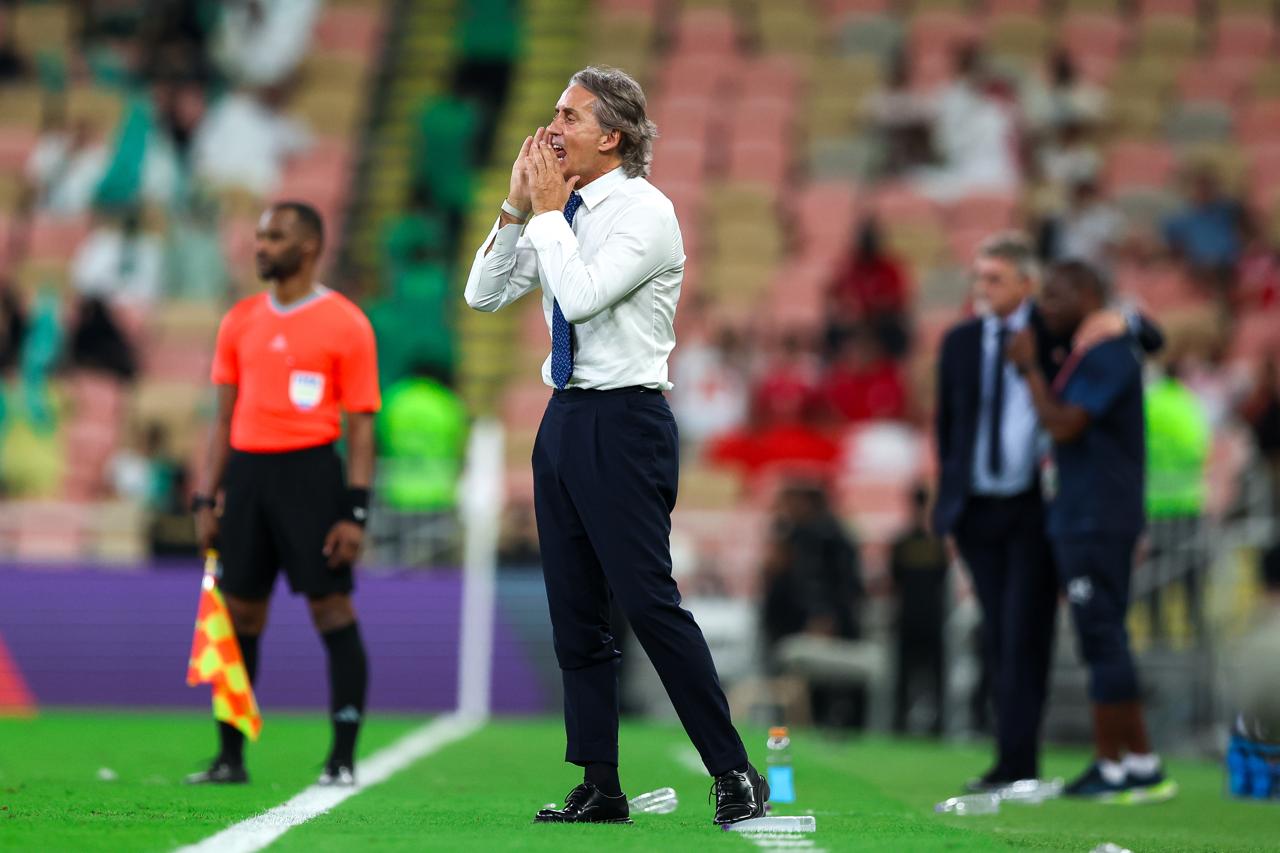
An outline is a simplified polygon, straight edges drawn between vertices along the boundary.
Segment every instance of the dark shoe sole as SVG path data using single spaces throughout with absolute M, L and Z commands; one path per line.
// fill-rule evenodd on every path
M 730 820 L 720 821 L 713 819 L 713 823 L 718 826 L 727 826 L 762 817 L 768 813 L 769 799 L 771 792 L 767 781 L 764 776 L 760 776 L 761 789 L 762 795 L 759 806 L 753 814 L 740 818 Z
M 533 820 L 533 824 L 554 824 L 575 825 L 579 824 L 596 825 L 633 825 L 634 821 L 629 818 L 620 818 L 600 820 L 582 820 L 576 821 L 545 819 L 536 816 Z

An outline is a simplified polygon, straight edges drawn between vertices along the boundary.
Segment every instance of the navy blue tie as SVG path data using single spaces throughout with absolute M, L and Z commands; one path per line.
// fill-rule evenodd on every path
M 991 425 L 988 448 L 988 471 L 995 476 L 999 476 L 1003 469 L 1003 415 L 1005 390 L 1004 385 L 1005 351 L 1008 335 L 1008 328 L 1002 320 L 998 327 L 995 354 L 992 367 Z
M 564 316 L 556 299 L 553 305 L 551 330 L 552 334 L 551 375 L 556 389 L 565 389 L 572 375 L 574 360 L 574 345 L 572 328 Z M 566 220 L 571 226 L 576 213 L 582 202 L 580 194 L 576 191 L 571 193 L 563 212 Z

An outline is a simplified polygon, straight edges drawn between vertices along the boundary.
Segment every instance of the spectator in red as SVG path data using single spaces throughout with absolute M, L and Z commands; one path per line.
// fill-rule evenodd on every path
M 878 223 L 872 218 L 861 223 L 847 258 L 831 285 L 830 298 L 833 309 L 832 325 L 828 331 L 828 343 L 836 349 L 855 326 L 869 324 L 875 329 L 886 349 L 895 356 L 904 354 L 907 345 L 904 319 L 911 287 L 907 272 L 901 262 L 886 251 Z
M 798 423 L 809 419 L 817 407 L 817 385 L 819 374 L 817 359 L 804 335 L 798 332 L 790 332 L 782 336 L 776 353 L 768 361 L 753 389 L 751 405 L 753 418 L 758 431 L 775 425 Z
M 906 413 L 906 392 L 899 366 L 885 355 L 876 337 L 865 328 L 855 332 L 842 343 L 835 360 L 824 377 L 821 394 L 827 408 L 840 422 L 853 423 L 881 419 L 902 419 Z

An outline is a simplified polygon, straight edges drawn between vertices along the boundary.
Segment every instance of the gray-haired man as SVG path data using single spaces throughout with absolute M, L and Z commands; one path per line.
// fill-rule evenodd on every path
M 556 105 L 553 122 L 526 139 L 514 164 L 502 215 L 476 256 L 466 288 L 467 303 L 478 310 L 496 311 L 540 286 L 552 347 L 541 374 L 553 391 L 534 448 L 535 505 L 556 653 L 563 675 L 568 762 L 585 767 L 584 782 L 569 793 L 563 808 L 539 811 L 537 822 L 629 822 L 627 800 L 618 782 L 618 657 L 608 619 L 610 598 L 616 598 L 660 676 L 682 722 L 716 784 L 716 823 L 730 823 L 762 815 L 769 788 L 747 761 L 703 635 L 681 601 L 671 570 L 669 535 L 678 482 L 678 432 L 663 392 L 669 389 L 667 358 L 674 346 L 674 317 L 686 258 L 672 203 L 646 180 L 656 128 L 645 116 L 645 97 L 637 82 L 619 70 L 591 67 L 575 74 Z

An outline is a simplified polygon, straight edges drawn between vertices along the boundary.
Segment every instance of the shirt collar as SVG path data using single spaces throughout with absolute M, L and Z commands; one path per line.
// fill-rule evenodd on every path
M 1010 331 L 1016 332 L 1027 326 L 1030 317 L 1031 305 L 1030 300 L 1024 300 L 1003 322 Z M 993 314 L 989 314 L 985 319 L 984 328 L 989 333 L 994 333 L 1002 319 Z
M 587 185 L 577 190 L 588 210 L 592 210 L 601 202 L 615 189 L 628 179 L 622 167 L 620 166 L 602 175 Z

